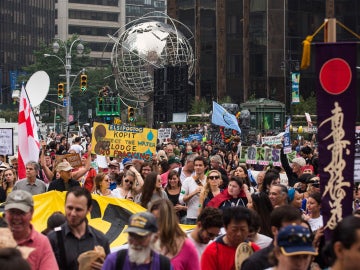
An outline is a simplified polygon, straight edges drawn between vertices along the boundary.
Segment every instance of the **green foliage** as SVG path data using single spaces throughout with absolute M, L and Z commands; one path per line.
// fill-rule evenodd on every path
M 218 104 L 229 103 L 233 103 L 233 102 L 230 96 L 227 96 L 220 98 L 218 103 L 217 101 Z
M 17 108 L 13 110 L 11 109 L 2 110 L 0 113 L 1 114 L 1 118 L 5 118 L 6 122 L 17 122 L 18 120 L 18 106 L 15 107 Z
M 71 76 L 70 81 L 71 90 L 70 88 L 71 101 L 73 108 L 74 117 L 82 122 L 88 122 L 88 109 L 92 109 L 92 115 L 95 116 L 96 97 L 98 96 L 98 91 L 103 85 L 109 85 L 113 90 L 114 88 L 110 81 L 111 78 L 103 79 L 113 73 L 110 66 L 103 68 L 87 68 L 91 64 L 91 59 L 89 56 L 90 50 L 85 41 L 80 41 L 84 46 L 84 51 L 82 55 L 78 55 L 76 48 L 79 42 L 75 42 L 71 51 L 71 75 L 78 75 L 77 77 Z M 43 70 L 48 73 L 50 80 L 50 86 L 48 95 L 46 99 L 56 103 L 63 103 L 58 100 L 57 93 L 57 87 L 58 83 L 66 83 L 66 76 L 59 76 L 65 74 L 65 50 L 62 42 L 58 41 L 60 48 L 58 52 L 54 54 L 52 44 L 42 44 L 39 50 L 34 51 L 35 59 L 35 63 L 22 69 L 28 73 L 28 75 L 18 79 L 26 81 L 35 71 Z M 45 101 L 41 104 L 42 122 L 53 122 L 55 108 L 56 106 L 58 115 L 67 109 Z M 85 68 L 85 74 L 87 75 L 88 83 L 86 91 L 81 92 L 80 85 L 80 75 L 83 68 Z M 69 51 L 72 42 L 79 37 L 75 35 L 64 42 Z M 44 54 L 57 55 L 45 57 Z M 61 121 L 65 120 L 61 116 Z
M 316 98 L 313 92 L 312 92 L 310 96 L 305 100 L 304 99 L 301 95 L 300 98 L 300 103 L 291 105 L 292 107 L 292 114 L 295 115 L 304 115 L 305 112 L 309 113 L 311 115 L 315 115 L 317 110 L 316 103 Z
M 206 113 L 210 112 L 212 105 L 204 98 L 199 99 L 201 100 L 197 100 L 194 98 L 191 102 L 190 107 L 191 105 L 190 114 L 197 114 Z

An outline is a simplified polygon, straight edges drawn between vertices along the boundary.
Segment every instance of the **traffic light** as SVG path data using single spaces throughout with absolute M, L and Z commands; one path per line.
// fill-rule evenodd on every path
M 63 100 L 64 98 L 64 83 L 58 83 L 58 98 L 59 100 Z
M 128 107 L 128 121 L 130 122 L 134 122 L 135 120 L 135 111 L 133 107 Z
M 87 89 L 87 75 L 83 74 L 80 77 L 80 88 L 81 92 L 85 92 Z

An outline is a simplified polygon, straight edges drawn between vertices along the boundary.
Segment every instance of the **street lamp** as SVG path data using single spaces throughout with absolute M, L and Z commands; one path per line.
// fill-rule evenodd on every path
M 72 49 L 75 43 L 79 41 L 79 43 L 76 48 L 78 54 L 82 54 L 84 50 L 84 45 L 82 44 L 80 39 L 77 39 L 72 42 L 69 48 L 67 47 L 65 42 L 59 39 L 53 43 L 53 52 L 57 54 L 61 46 L 58 42 L 59 40 L 61 43 L 62 47 L 64 47 L 65 53 L 65 63 L 59 56 L 50 54 L 44 54 L 45 58 L 51 56 L 55 57 L 60 61 L 61 61 L 64 66 L 65 70 L 66 84 L 66 93 L 65 97 L 66 105 L 66 122 L 67 126 L 69 124 L 70 102 L 70 92 L 71 88 L 70 84 L 71 70 L 71 55 Z

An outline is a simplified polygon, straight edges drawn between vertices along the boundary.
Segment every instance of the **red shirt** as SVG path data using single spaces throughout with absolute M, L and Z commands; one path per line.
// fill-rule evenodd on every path
M 207 246 L 202 255 L 201 260 L 201 269 L 212 270 L 235 270 L 235 259 L 236 247 L 231 247 L 226 245 L 223 241 L 223 235 Z M 249 243 L 255 252 L 261 248 L 254 243 L 250 242 Z

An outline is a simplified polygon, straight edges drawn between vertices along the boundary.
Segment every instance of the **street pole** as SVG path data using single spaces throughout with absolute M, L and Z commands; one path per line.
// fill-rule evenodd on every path
M 84 50 L 84 47 L 80 39 L 77 39 L 73 41 L 68 49 L 65 42 L 59 39 L 56 39 L 58 40 L 53 43 L 53 50 L 55 54 L 59 51 L 60 47 L 59 43 L 57 41 L 60 41 L 65 51 L 65 64 L 64 62 L 59 56 L 50 54 L 44 54 L 45 57 L 53 56 L 60 60 L 63 64 L 65 69 L 66 85 L 66 91 L 64 99 L 66 102 L 66 113 L 65 118 L 66 124 L 68 127 L 69 123 L 69 119 L 71 102 L 71 92 L 70 94 L 71 88 L 70 82 L 71 74 L 71 61 L 72 59 L 71 54 L 73 46 L 76 42 L 80 42 L 77 46 L 77 53 L 82 54 Z

